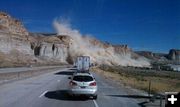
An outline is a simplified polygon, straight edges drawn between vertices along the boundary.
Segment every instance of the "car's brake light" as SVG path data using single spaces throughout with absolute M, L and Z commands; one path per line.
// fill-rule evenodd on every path
M 96 86 L 96 82 L 93 82 L 88 85 L 90 86 Z
M 72 86 L 76 86 L 78 84 L 72 81 L 71 80 L 69 84 Z

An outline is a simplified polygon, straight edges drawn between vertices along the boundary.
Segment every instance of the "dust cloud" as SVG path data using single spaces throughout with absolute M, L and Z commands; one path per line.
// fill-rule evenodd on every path
M 99 45 L 94 45 L 90 42 L 92 39 L 92 37 L 88 35 L 84 35 L 87 37 L 84 37 L 78 30 L 74 29 L 72 29 L 70 24 L 69 23 L 57 20 L 54 20 L 53 24 L 59 36 L 60 35 L 66 35 L 71 37 L 71 43 L 69 47 L 69 53 L 73 60 L 78 56 L 84 55 L 85 56 L 90 56 L 91 60 L 91 62 L 98 64 L 116 65 L 129 66 L 147 67 L 151 66 L 150 65 L 150 64 L 145 58 L 141 57 L 140 57 L 137 59 L 135 59 L 131 58 L 131 52 L 124 54 L 118 54 L 114 51 L 114 47 L 110 46 L 107 48 L 100 47 Z

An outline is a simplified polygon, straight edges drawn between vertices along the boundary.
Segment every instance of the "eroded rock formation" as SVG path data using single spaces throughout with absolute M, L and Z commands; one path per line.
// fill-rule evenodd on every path
M 11 16 L 4 12 L 0 12 L 0 31 L 3 32 L 14 34 L 18 34 L 19 35 L 24 36 L 28 35 L 28 32 L 27 31 L 24 27 L 22 23 L 18 20 L 11 17 Z
M 169 52 L 168 57 L 170 60 L 179 61 L 180 63 L 180 50 L 175 49 L 171 49 Z
M 5 63 L 5 61 L 14 62 L 19 62 L 28 63 L 47 62 L 49 61 L 54 62 L 52 61 L 66 63 L 67 53 L 68 53 L 67 50 L 68 45 L 65 41 L 65 38 L 62 36 L 58 36 L 55 34 L 51 34 L 48 36 L 44 34 L 28 33 L 21 22 L 13 18 L 9 15 L 3 12 L 0 12 L 0 54 L 2 54 L 6 56 L 6 57 L 3 58 Z M 18 60 L 14 60 L 17 59 L 17 55 L 18 56 Z M 16 52 L 16 56 L 15 54 Z

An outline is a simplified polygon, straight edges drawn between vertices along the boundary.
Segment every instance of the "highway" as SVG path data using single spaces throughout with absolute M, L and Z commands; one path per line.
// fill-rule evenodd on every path
M 22 72 L 30 70 L 36 70 L 49 68 L 60 67 L 58 66 L 42 66 L 40 67 L 23 67 L 9 68 L 0 68 L 0 73 L 7 73 L 18 72 Z
M 33 77 L 16 81 L 5 84 L 0 85 L 0 107 L 139 107 L 138 103 L 140 103 L 135 99 L 124 97 L 120 97 L 128 94 L 124 88 L 117 87 L 103 77 L 93 72 L 93 74 L 96 79 L 98 86 L 98 96 L 97 100 L 95 100 L 80 96 L 78 97 L 70 97 L 66 94 L 67 92 L 67 86 L 69 82 L 69 81 L 68 77 L 71 76 L 74 71 L 73 69 L 67 68 L 61 68 L 59 70 Z

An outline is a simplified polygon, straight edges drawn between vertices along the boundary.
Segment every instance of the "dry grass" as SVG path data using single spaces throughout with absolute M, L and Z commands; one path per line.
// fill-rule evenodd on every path
M 101 67 L 99 68 L 93 68 L 93 71 L 95 71 L 102 74 L 103 75 L 107 78 L 110 78 L 126 86 L 126 85 L 129 86 L 139 89 L 143 90 L 148 91 L 149 87 L 149 83 L 151 80 L 151 92 L 154 93 L 163 93 L 167 91 L 179 91 L 180 89 L 180 73 L 176 72 L 166 72 L 160 71 L 162 72 L 144 71 L 138 71 L 134 70 L 130 71 L 128 68 L 128 70 L 119 68 L 120 67 L 109 67 L 106 69 L 105 69 Z
M 22 53 L 17 50 L 13 49 L 15 50 L 11 50 L 8 54 L 6 54 L 0 51 L 0 68 L 8 67 L 12 67 L 27 66 L 31 65 L 42 66 L 60 65 L 65 65 L 65 63 L 62 63 L 53 59 L 44 59 L 36 58 L 32 56 L 28 55 L 26 55 Z

